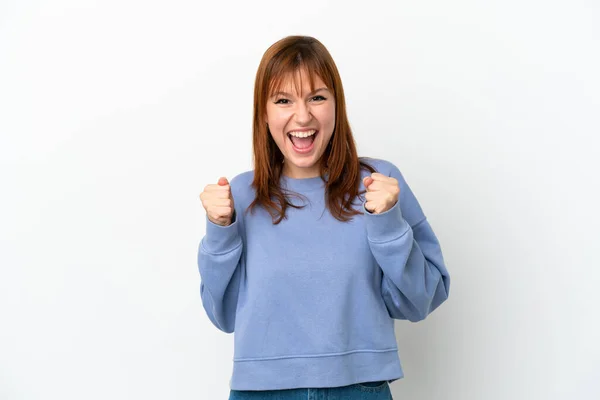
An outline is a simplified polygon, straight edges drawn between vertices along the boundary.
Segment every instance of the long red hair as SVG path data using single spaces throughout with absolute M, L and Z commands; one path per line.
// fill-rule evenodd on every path
M 288 207 L 299 208 L 303 207 L 291 203 L 279 185 L 283 167 L 283 155 L 268 131 L 266 116 L 266 104 L 271 95 L 280 90 L 286 77 L 293 76 L 302 67 L 308 71 L 311 89 L 314 90 L 314 79 L 315 73 L 325 83 L 334 96 L 336 106 L 335 125 L 334 132 L 320 160 L 320 174 L 325 183 L 326 204 L 331 214 L 337 219 L 344 222 L 349 220 L 355 215 L 363 213 L 352 208 L 352 203 L 359 194 L 360 178 L 360 169 L 364 168 L 375 173 L 374 167 L 359 159 L 347 116 L 343 87 L 339 73 L 332 57 L 323 44 L 313 37 L 305 36 L 288 36 L 276 42 L 267 49 L 262 58 L 257 71 L 254 90 L 253 135 L 254 167 L 254 177 L 252 185 L 256 192 L 256 197 L 247 209 L 253 211 L 255 207 L 261 206 L 269 212 L 275 225 L 283 220 Z M 328 179 L 323 178 L 327 171 Z

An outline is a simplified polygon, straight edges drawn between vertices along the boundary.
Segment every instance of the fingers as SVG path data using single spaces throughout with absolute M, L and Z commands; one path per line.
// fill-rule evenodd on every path
M 226 177 L 221 177 L 216 184 L 210 184 L 205 187 L 204 190 L 205 193 L 211 193 L 211 197 L 213 195 L 219 198 L 232 198 L 230 185 Z
M 368 202 L 373 202 L 378 204 L 381 203 L 391 202 L 396 200 L 395 194 L 387 191 L 373 191 L 365 193 L 365 201 Z
M 367 211 L 374 214 L 378 214 L 390 209 L 393 205 L 397 203 L 400 192 L 400 190 L 397 179 L 378 173 L 373 173 L 369 176 L 365 176 L 363 179 L 363 183 L 366 189 L 364 196 L 365 201 L 364 206 Z
M 386 181 L 392 179 L 396 179 L 380 173 L 378 173 L 376 172 L 371 174 L 371 178 L 376 181 Z
M 220 189 L 209 186 L 219 186 L 217 185 L 208 185 L 200 195 L 200 199 L 202 200 L 210 198 L 213 199 L 233 199 L 231 192 L 228 185 L 226 189 Z M 224 186 L 220 188 L 225 188 Z
M 206 186 L 200 196 L 202 204 L 206 211 L 209 219 L 216 224 L 226 226 L 232 223 L 232 218 L 235 210 L 234 201 L 231 191 L 231 187 L 229 182 L 226 177 L 220 177 L 216 184 L 210 184 Z
M 208 184 L 210 185 L 206 185 L 204 189 L 205 192 L 225 192 L 230 190 L 230 185 Z
M 371 177 L 374 181 L 388 183 L 392 185 L 398 185 L 398 181 L 397 179 L 390 176 L 387 176 L 380 173 L 375 173 L 371 174 Z
M 363 178 L 363 183 L 367 191 L 384 190 L 388 190 L 392 192 L 396 191 L 398 187 L 398 180 L 392 177 L 386 176 L 380 173 L 374 173 L 369 176 Z
M 379 192 L 366 192 L 364 196 L 366 201 L 371 201 L 376 200 L 381 196 L 377 193 Z
M 231 208 L 233 207 L 233 203 L 232 199 L 228 198 L 215 198 L 210 204 L 216 207 L 227 207 Z
M 216 223 L 227 222 L 227 226 L 230 223 L 233 212 L 232 207 L 224 207 L 212 206 L 208 212 L 208 216 L 210 220 Z
M 367 181 L 365 185 L 366 188 L 368 192 L 374 191 L 378 191 L 383 189 L 388 185 L 386 182 L 373 180 L 372 178 L 368 177 L 365 180 Z

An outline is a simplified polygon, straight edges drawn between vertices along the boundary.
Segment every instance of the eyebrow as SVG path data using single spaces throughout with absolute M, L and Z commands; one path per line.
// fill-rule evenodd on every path
M 286 92 L 279 91 L 275 93 L 270 97 L 274 97 L 278 95 L 283 95 L 288 97 L 292 97 L 292 95 Z M 326 87 L 322 87 L 317 89 L 312 92 L 311 92 L 306 96 L 308 97 L 320 91 L 324 90 L 328 91 L 329 89 Z

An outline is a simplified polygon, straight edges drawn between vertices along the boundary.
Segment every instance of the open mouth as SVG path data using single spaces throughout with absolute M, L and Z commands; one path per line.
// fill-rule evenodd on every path
M 318 130 L 311 130 L 307 131 L 296 131 L 288 132 L 288 136 L 293 145 L 294 149 L 300 152 L 306 152 L 311 150 L 314 142 L 319 132 Z

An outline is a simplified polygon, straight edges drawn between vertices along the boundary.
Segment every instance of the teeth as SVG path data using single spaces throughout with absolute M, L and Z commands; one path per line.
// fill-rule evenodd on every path
M 311 131 L 301 132 L 289 132 L 289 134 L 294 136 L 296 137 L 303 138 L 311 136 L 317 132 L 314 130 L 309 130 Z

